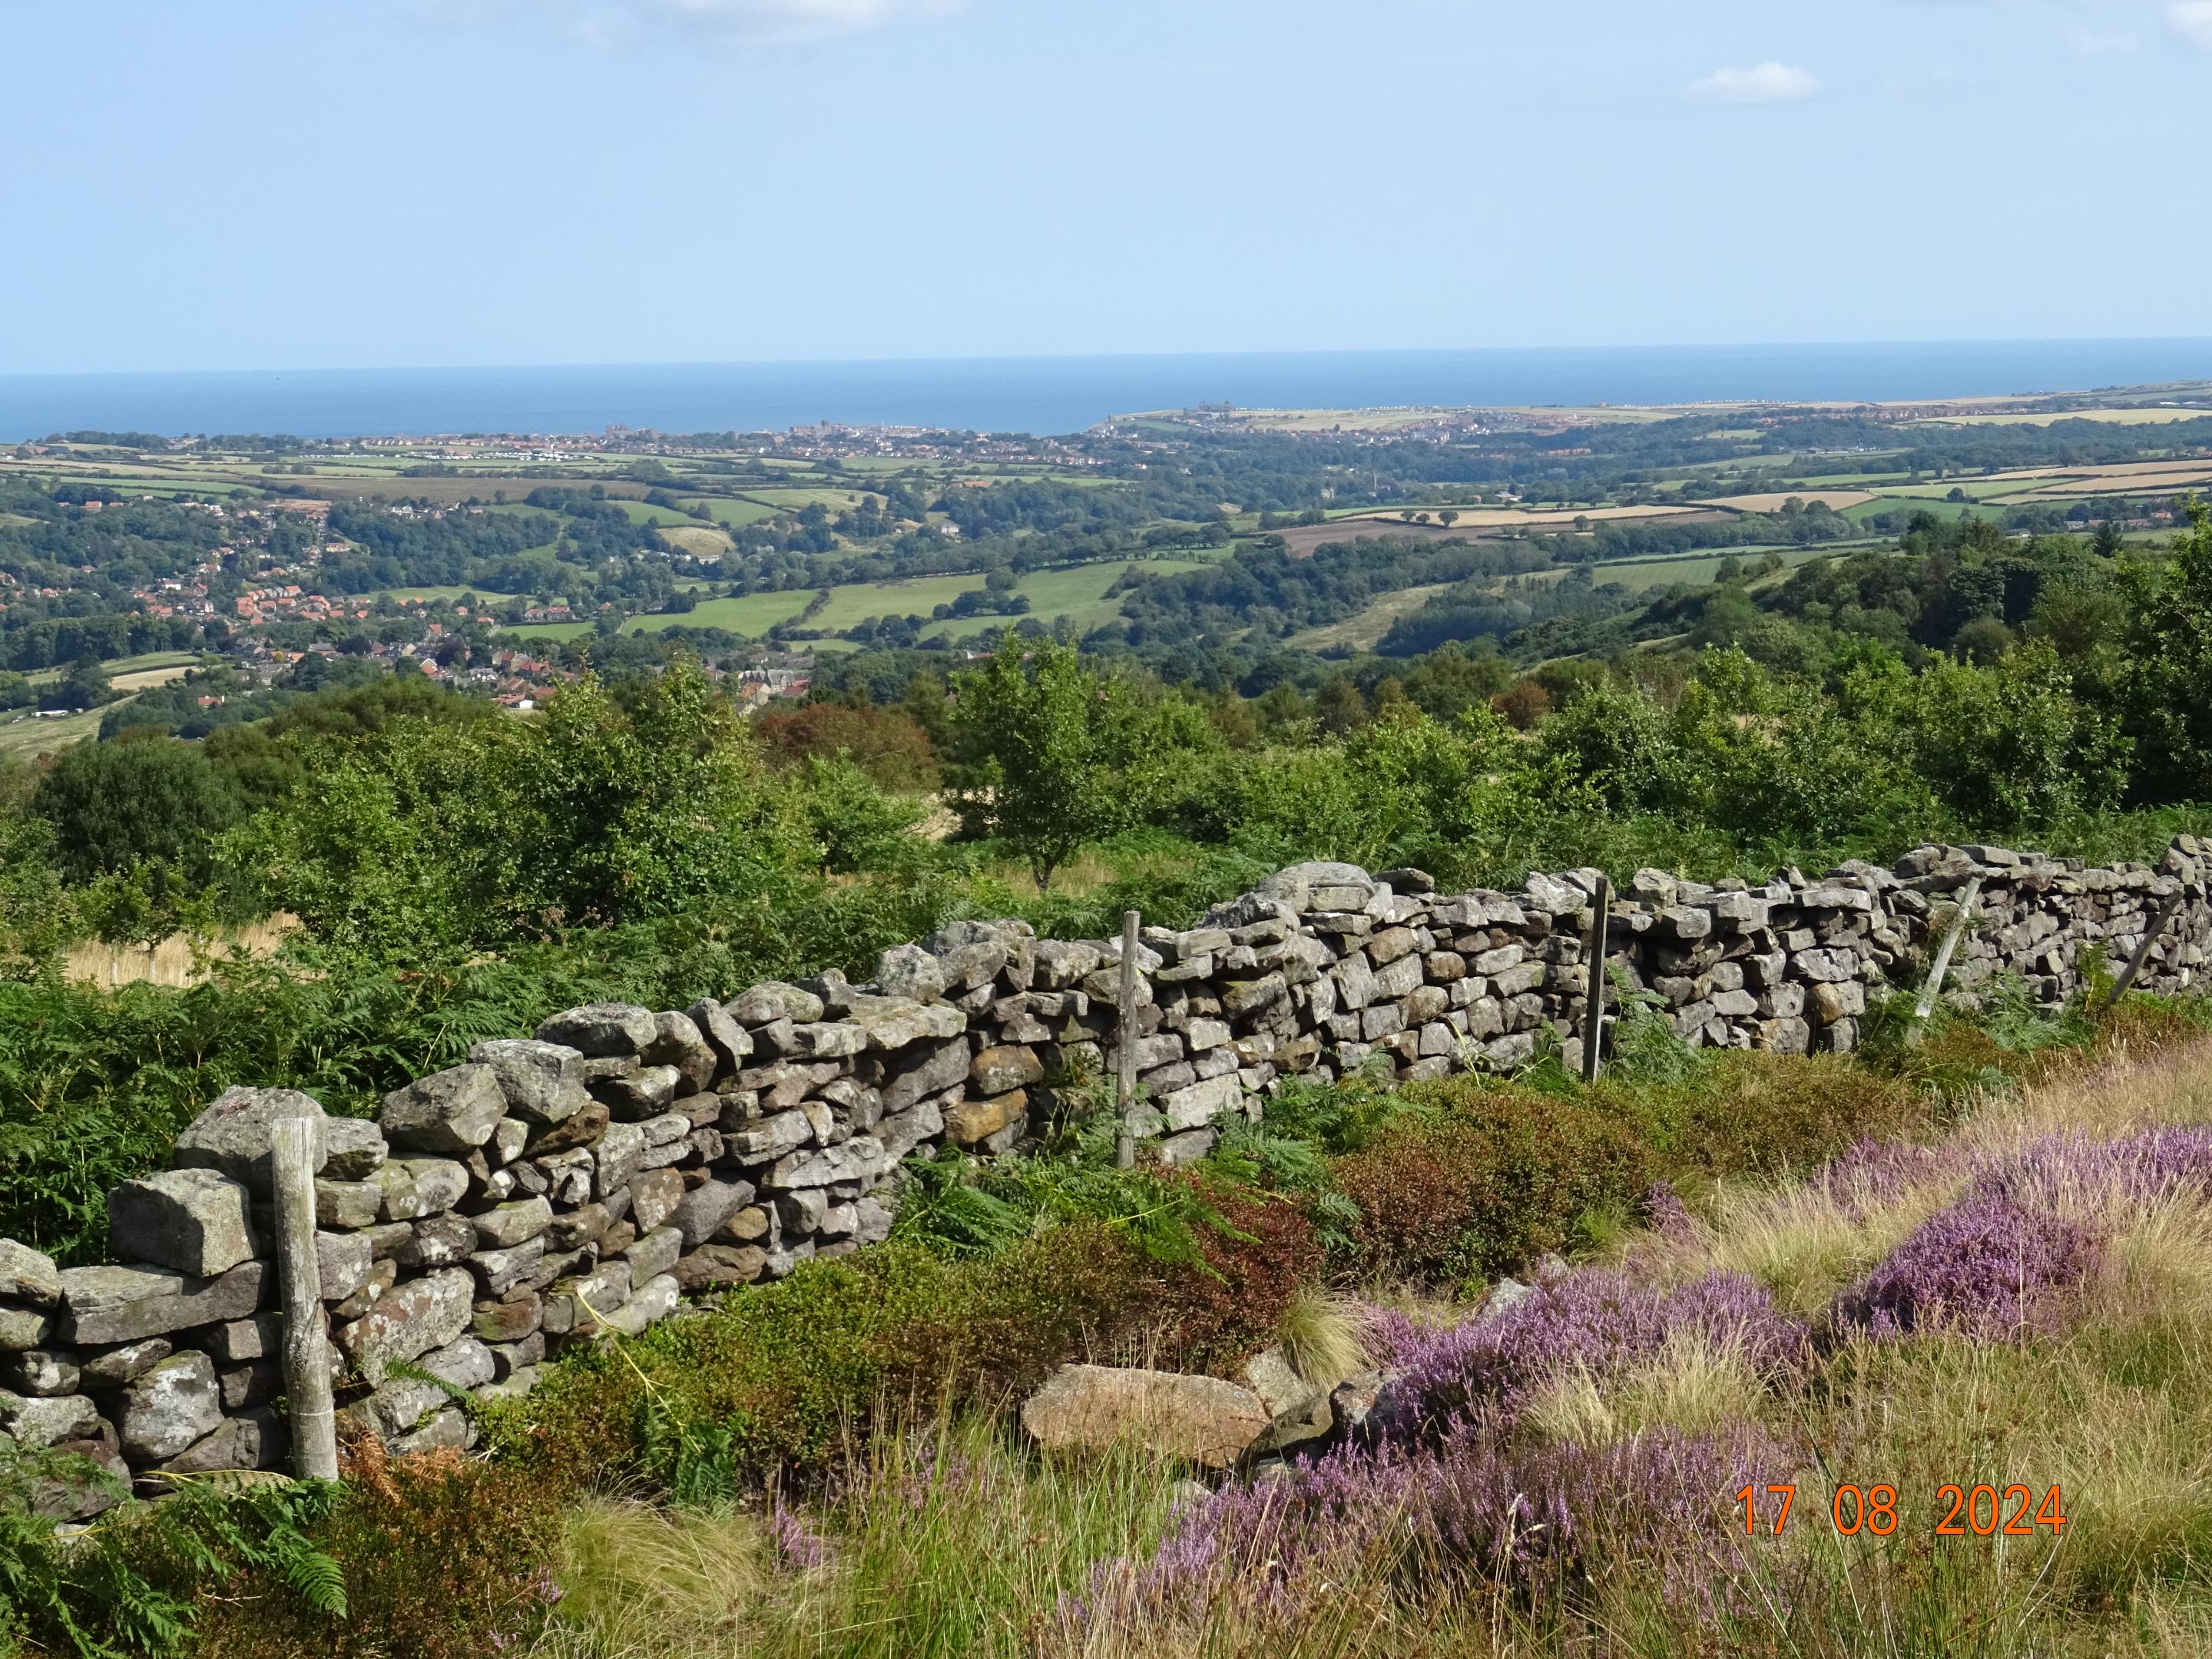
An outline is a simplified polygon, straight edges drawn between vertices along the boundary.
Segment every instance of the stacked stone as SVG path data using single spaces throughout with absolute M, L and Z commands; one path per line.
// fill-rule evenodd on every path
M 295 1091 L 233 1089 L 179 1137 L 172 1170 L 124 1183 L 109 1194 L 110 1237 L 122 1265 L 64 1269 L 27 1247 L 0 1240 L 0 1428 L 25 1445 L 69 1449 L 157 1490 L 168 1474 L 278 1465 L 285 1455 L 269 1146 L 276 1121 L 301 1116 L 319 1125 L 316 1197 L 320 1294 L 349 1422 L 403 1450 L 469 1444 L 474 1430 L 457 1400 L 526 1391 L 549 1355 L 653 1325 L 690 1294 L 781 1277 L 806 1257 L 841 1255 L 888 1235 L 902 1162 L 950 1145 L 981 1158 L 1012 1152 L 1048 1121 L 1069 1084 L 1108 1076 L 1126 1035 L 1143 1095 L 1133 1118 L 1164 1163 L 1194 1160 L 1286 1074 L 1340 1075 L 1382 1061 L 1403 1080 L 1523 1064 L 1549 1031 L 1576 1060 L 1587 1024 L 1585 945 L 1601 873 L 1533 874 L 1519 891 L 1439 895 L 1423 872 L 1318 862 L 1288 868 L 1186 930 L 1146 929 L 1138 946 L 1134 1021 L 1120 1031 L 1121 940 L 1038 940 L 1025 923 L 963 921 L 883 954 L 866 986 L 832 975 L 667 1012 L 604 1004 L 556 1013 L 530 1038 L 479 1042 L 464 1062 L 388 1095 L 377 1121 L 333 1119 Z M 2180 913 L 2148 955 L 2140 985 L 2167 992 L 2198 983 L 2212 933 L 2206 844 L 2182 836 L 2157 864 L 2093 868 L 1988 846 L 1920 848 L 1888 870 L 1858 862 L 1765 883 L 1693 884 L 1639 870 L 1608 915 L 1607 974 L 1664 1006 L 1686 1042 L 1796 1052 L 1854 1046 L 1870 989 L 1917 984 L 1969 884 L 1980 882 L 1978 918 L 1955 953 L 1952 982 L 1969 1002 L 2000 973 L 2019 974 L 2045 1004 L 2074 995 L 2094 969 L 2117 975 L 2171 900 Z M 57 1486 L 53 1513 L 86 1513 L 97 1495 Z

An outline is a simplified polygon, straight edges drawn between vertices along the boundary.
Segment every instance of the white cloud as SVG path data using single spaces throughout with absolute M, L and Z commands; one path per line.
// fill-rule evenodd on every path
M 965 0 L 418 0 L 418 9 L 438 20 L 481 22 L 498 19 L 523 19 L 549 25 L 587 44 L 612 48 L 654 33 L 685 32 L 750 49 L 800 46 L 856 35 L 903 22 L 949 16 L 962 9 Z
M 1754 105 L 1801 101 L 1816 96 L 1821 89 L 1819 81 L 1803 69 L 1771 61 L 1749 69 L 1722 68 L 1688 88 L 1689 95 L 1699 100 L 1733 105 Z M 2210 7 L 2212 0 L 2203 0 Z
M 2200 50 L 2212 51 L 2212 0 L 2177 0 L 2166 8 L 2166 16 L 2169 27 L 2184 40 Z

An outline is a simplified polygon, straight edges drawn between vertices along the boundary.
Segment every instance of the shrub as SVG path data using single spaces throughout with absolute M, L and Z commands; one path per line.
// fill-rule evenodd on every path
M 343 1568 L 344 1618 L 335 1620 L 298 1595 L 283 1594 L 270 1566 L 256 1566 L 201 1597 L 194 1627 L 201 1651 L 226 1659 L 291 1659 L 310 1652 L 323 1659 L 479 1659 L 486 1654 L 526 1650 L 542 1632 L 560 1592 L 550 1569 L 559 1550 L 559 1514 L 549 1489 L 519 1469 L 442 1451 L 386 1461 L 378 1443 L 366 1439 L 351 1450 L 340 1498 L 309 1536 Z
M 1411 1109 L 1382 1127 L 1370 1148 L 1337 1160 L 1336 1180 L 1362 1212 L 1353 1231 L 1356 1269 L 1363 1273 L 1451 1280 L 1485 1276 L 1575 1242 L 1597 1212 L 1626 1210 L 1652 1179 L 1650 1152 L 1630 1125 L 1577 1100 L 1460 1078 L 1407 1090 Z

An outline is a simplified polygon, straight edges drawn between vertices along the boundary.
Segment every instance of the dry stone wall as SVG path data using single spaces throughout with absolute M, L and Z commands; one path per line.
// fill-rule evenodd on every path
M 902 1162 L 951 1143 L 983 1158 L 1012 1151 L 1051 1116 L 1070 1079 L 1107 1076 L 1126 1036 L 1139 1066 L 1138 1132 L 1169 1164 L 1203 1157 L 1230 1115 L 1258 1115 L 1278 1079 L 1385 1065 L 1403 1080 L 1521 1065 L 1553 1035 L 1575 1058 L 1585 1036 L 1586 938 L 1599 872 L 1532 875 L 1520 891 L 1439 895 L 1422 872 L 1310 863 L 1283 871 L 1186 930 L 1143 933 L 1133 1022 L 1119 1031 L 1120 940 L 1040 940 L 1024 923 L 962 921 L 884 953 L 869 985 L 831 975 L 667 1012 L 608 1004 L 556 1012 L 528 1037 L 479 1043 L 463 1063 L 391 1093 L 375 1121 L 332 1117 L 300 1092 L 238 1088 L 216 1099 L 177 1139 L 173 1168 L 118 1186 L 108 1199 L 115 1265 L 63 1269 L 24 1244 L 0 1243 L 0 1427 L 23 1443 L 76 1450 L 152 1492 L 172 1473 L 282 1465 L 286 1456 L 269 1149 L 275 1121 L 301 1116 L 319 1125 L 318 1262 L 343 1416 L 400 1450 L 468 1444 L 473 1427 L 455 1398 L 526 1391 L 546 1360 L 573 1346 L 644 1330 L 683 1303 L 881 1241 L 890 1229 Z M 1668 1011 L 1686 1042 L 1793 1052 L 1851 1048 L 1870 993 L 1918 982 L 1968 884 L 1980 882 L 1978 915 L 1956 954 L 1950 982 L 1969 1000 L 2009 973 L 2046 1004 L 2063 1001 L 2096 969 L 2117 973 L 2170 899 L 2179 902 L 2138 983 L 2164 991 L 2198 983 L 2212 940 L 2212 847 L 2179 837 L 2158 865 L 2089 868 L 1992 847 L 1921 848 L 1896 864 L 1705 885 L 1640 871 L 1611 907 L 1608 965 Z M 57 1488 L 58 1511 L 96 1508 L 97 1494 Z

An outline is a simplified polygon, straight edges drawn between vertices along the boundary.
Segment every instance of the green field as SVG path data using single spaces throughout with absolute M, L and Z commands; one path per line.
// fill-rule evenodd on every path
M 1869 517 L 1897 512 L 1927 511 L 1940 520 L 1947 520 L 1960 518 L 1974 510 L 1974 504 L 1948 501 L 1938 498 L 1910 497 L 1889 495 L 1844 509 L 1842 516 L 1860 524 Z
M 612 503 L 620 507 L 634 522 L 658 526 L 694 524 L 697 522 L 674 510 L 630 499 L 617 499 Z
M 55 718 L 38 719 L 28 711 L 0 717 L 0 759 L 21 762 L 54 752 L 83 740 L 96 737 L 106 707 Z M 131 698 L 122 698 L 118 703 L 129 702 Z
M 101 666 L 112 682 L 126 676 L 195 666 L 201 661 L 200 653 L 188 650 L 146 653 L 104 662 Z M 28 672 L 25 678 L 33 684 L 52 684 L 65 677 L 66 667 L 57 666 Z
M 969 573 L 834 587 L 828 605 L 805 624 L 835 634 L 872 618 L 917 615 L 930 619 L 937 605 L 952 604 L 960 594 L 984 586 L 981 574 Z M 1030 617 L 1047 623 L 1065 614 L 1080 629 L 1091 628 L 1119 614 L 1119 599 L 1107 593 L 1130 562 L 1109 562 L 1035 572 L 1021 579 L 1014 591 L 1030 599 Z M 657 634 L 672 626 L 715 628 L 757 639 L 778 623 L 795 620 L 812 600 L 811 590 L 788 590 L 704 600 L 688 614 L 637 616 L 624 623 L 624 632 Z M 994 613 L 938 624 L 929 633 L 969 632 L 1012 618 Z M 1143 570 L 1164 575 L 1200 568 L 1206 561 L 1186 559 L 1136 561 Z M 555 637 L 553 628 L 580 630 L 586 623 L 533 626 L 513 631 Z
M 501 632 L 520 637 L 564 641 L 591 633 L 595 624 L 589 622 L 568 622 L 570 623 L 522 624 L 503 629 Z
M 776 515 L 779 509 L 757 501 L 720 498 L 704 498 L 703 504 L 714 521 L 726 526 L 739 527 L 763 521 Z

